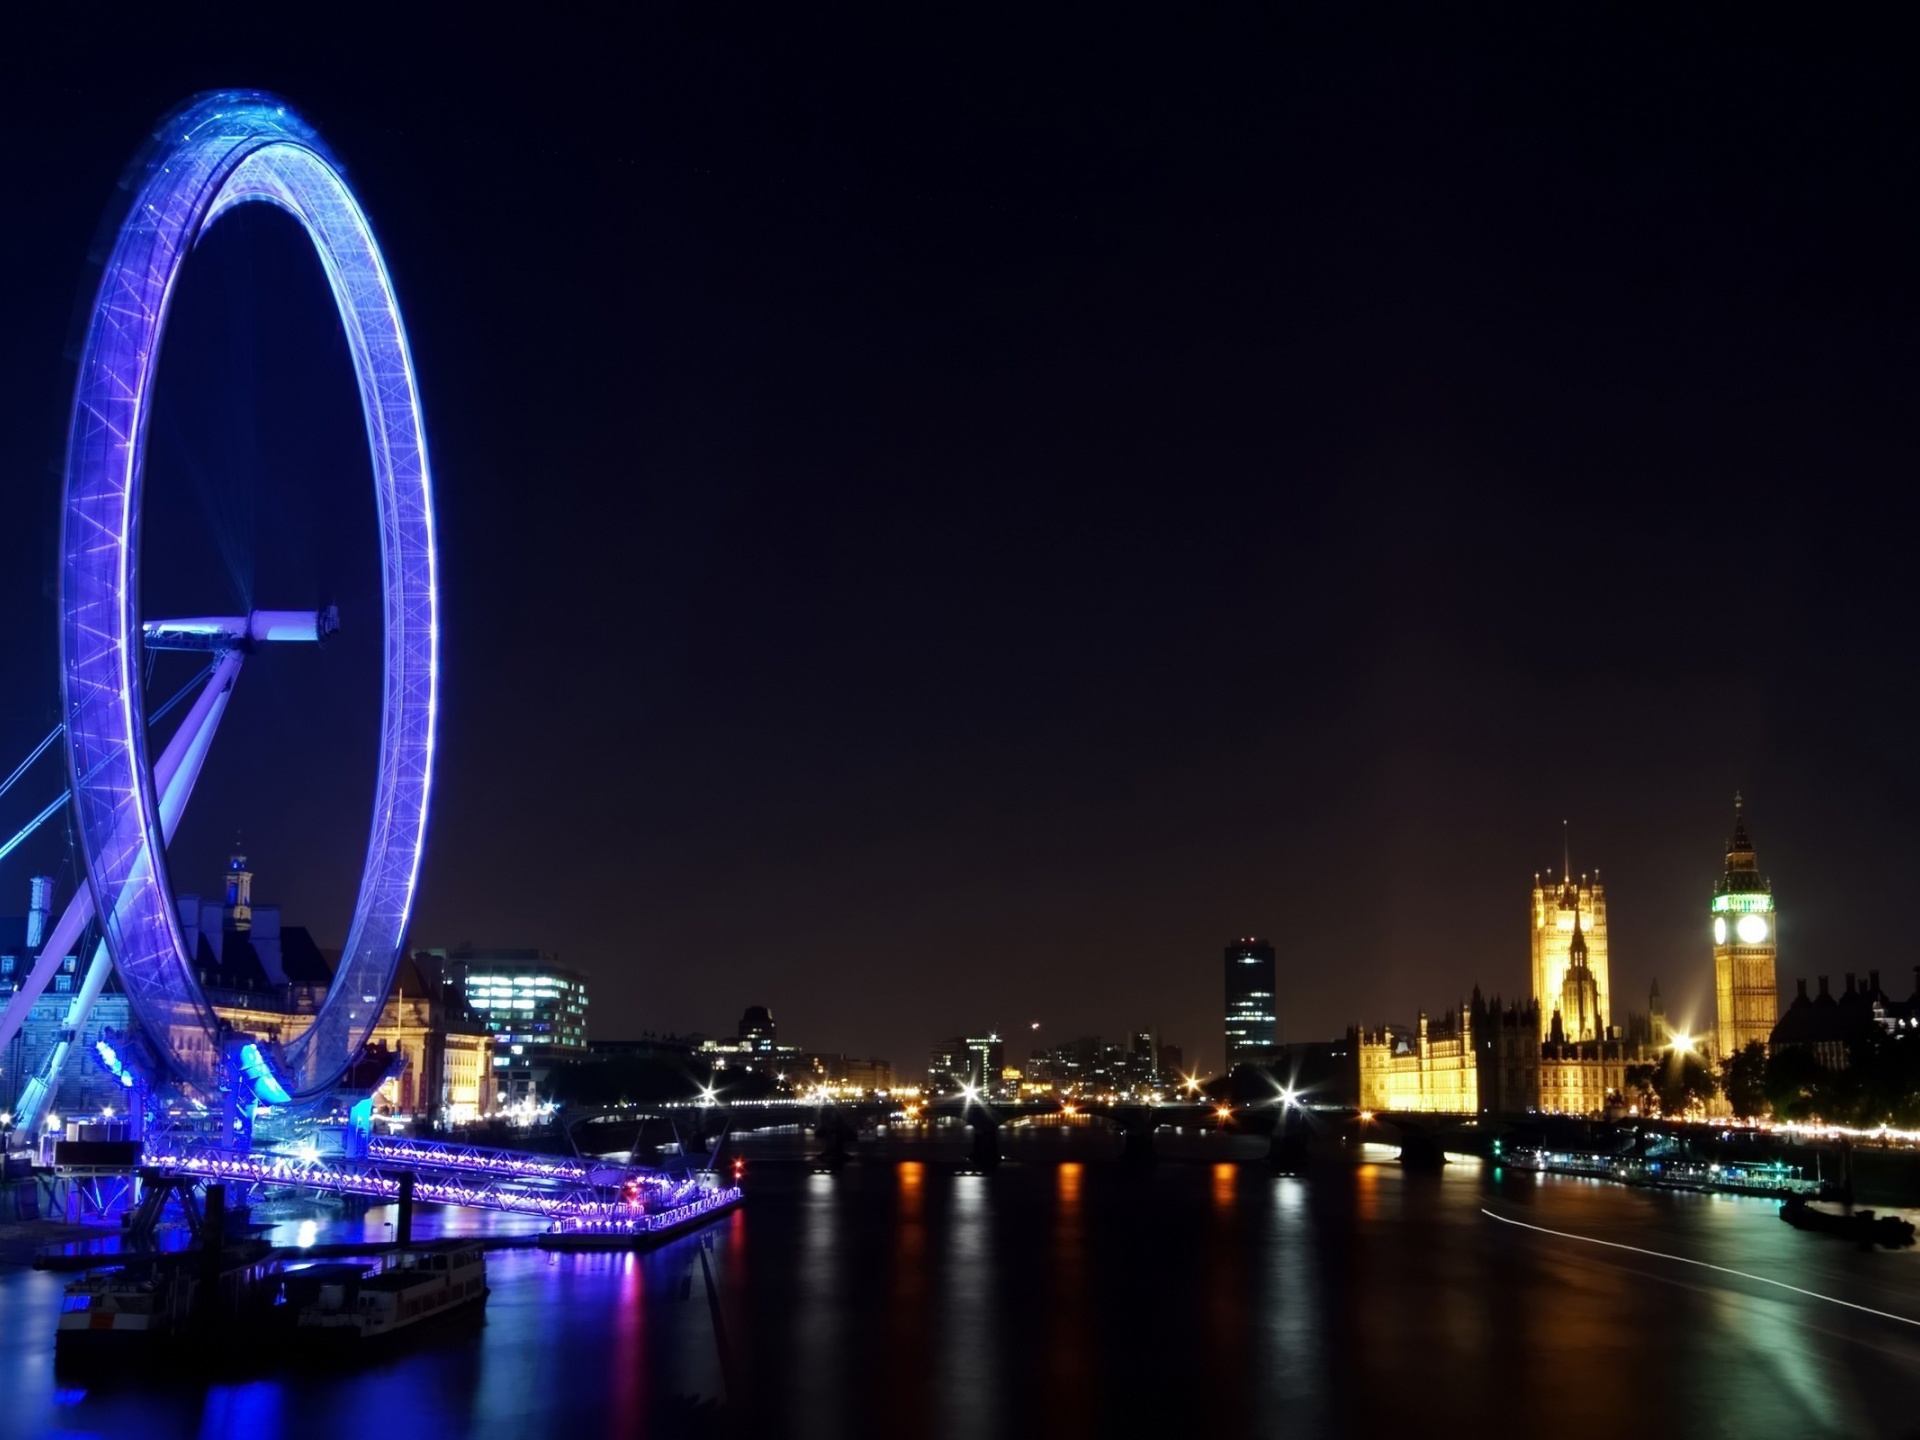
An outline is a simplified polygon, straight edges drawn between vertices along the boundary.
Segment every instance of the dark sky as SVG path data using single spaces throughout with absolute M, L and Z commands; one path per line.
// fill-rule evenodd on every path
M 770 1004 L 787 1040 L 920 1065 L 933 1039 L 984 1025 L 1054 1037 L 1151 1027 L 1217 1065 L 1221 945 L 1251 931 L 1276 941 L 1288 1039 L 1440 1010 L 1470 987 L 1525 989 L 1528 887 L 1571 819 L 1575 868 L 1599 866 L 1611 897 L 1616 1015 L 1657 975 L 1676 1015 L 1711 1020 L 1705 909 L 1739 786 L 1782 907 L 1782 977 L 1920 964 L 1903 906 L 1916 871 L 1914 464 L 1920 294 L 1920 59 L 1906 34 L 1765 27 L 1742 9 L 1702 19 L 1257 22 L 1189 7 L 1050 23 L 916 6 L 859 22 L 806 6 L 773 19 L 707 11 L 595 29 L 433 30 L 379 47 L 350 22 L 298 33 L 76 32 L 12 46 L 0 90 L 0 450 L 13 520 L 0 524 L 0 773 L 58 713 L 53 563 L 75 307 L 113 183 L 156 117 L 195 91 L 228 84 L 280 91 L 330 138 L 381 235 L 409 321 L 433 442 L 444 561 L 446 715 L 416 943 L 542 945 L 590 973 L 595 1035 L 730 1027 L 746 1003 Z M 348 363 L 317 268 L 290 223 L 262 214 L 216 230 L 181 286 L 154 425 L 146 567 L 150 611 L 340 602 L 347 630 L 332 650 L 253 660 L 173 856 L 180 888 L 209 884 L 236 832 L 289 920 L 341 939 L 370 805 L 378 633 L 370 488 Z M 7 908 L 66 847 L 54 828 L 0 873 Z M 0 803 L 9 830 L 58 785 L 51 766 Z

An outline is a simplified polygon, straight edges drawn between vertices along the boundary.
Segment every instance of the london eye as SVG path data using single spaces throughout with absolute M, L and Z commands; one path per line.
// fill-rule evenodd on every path
M 257 92 L 222 92 L 201 96 L 164 120 L 127 180 L 132 200 L 114 239 L 86 325 L 66 450 L 59 595 L 64 740 L 75 846 L 85 880 L 0 1022 L 0 1037 L 18 1022 L 91 918 L 102 942 L 75 1004 L 81 1009 L 115 971 L 159 1081 L 206 1096 L 242 1082 L 258 1103 L 285 1105 L 324 1097 L 353 1064 L 380 1016 L 401 952 L 416 890 L 429 808 L 437 704 L 438 628 L 431 477 L 415 372 L 392 283 L 367 218 L 321 137 L 279 99 Z M 264 643 L 326 640 L 338 624 L 332 609 L 164 618 L 143 615 L 139 567 L 144 458 L 159 355 L 180 272 L 202 236 L 225 215 L 256 202 L 290 214 L 311 241 L 325 274 L 353 364 L 376 493 L 384 635 L 381 721 L 371 828 L 341 959 L 311 1025 L 282 1049 L 249 1039 L 242 1058 L 200 986 L 169 882 L 166 851 L 246 657 Z M 144 656 L 157 649 L 204 651 L 209 662 L 206 682 L 161 754 L 151 756 L 141 675 Z

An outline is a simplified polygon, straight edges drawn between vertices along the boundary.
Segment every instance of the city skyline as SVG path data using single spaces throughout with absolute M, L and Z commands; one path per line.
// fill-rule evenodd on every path
M 559 1436 L 1349 1436 L 1399 1429 L 1617 1434 L 1626 1418 L 1745 1435 L 1905 1434 L 1920 1379 L 1920 1299 L 1899 1280 L 1920 1246 L 1920 960 L 1896 943 L 1920 800 L 1920 605 L 1904 563 L 1920 364 L 1920 122 L 1912 39 L 1880 12 L 700 7 L 446 15 L 391 5 L 376 14 L 23 13 L 0 52 L 0 289 L 0 617 L 0 1408 L 10 1433 Z
M 594 977 L 598 1026 L 719 1032 L 755 1000 L 828 1049 L 912 1057 L 936 1034 L 984 1022 L 1119 1034 L 1149 1019 L 1200 1052 L 1215 1046 L 1218 946 L 1256 932 L 1277 946 L 1284 1038 L 1317 1038 L 1465 982 L 1519 994 L 1528 975 L 1515 880 L 1558 865 L 1561 821 L 1612 897 L 1610 987 L 1637 1002 L 1657 975 L 1675 1015 L 1712 1009 L 1699 897 L 1720 875 L 1729 796 L 1744 789 L 1785 911 L 1781 976 L 1840 971 L 1879 941 L 1874 896 L 1911 868 L 1909 595 L 1870 542 L 1905 520 L 1905 376 L 1920 310 L 1909 269 L 1920 209 L 1901 181 L 1920 123 L 1873 100 L 1899 83 L 1891 57 L 1864 46 L 1812 60 L 1784 33 L 1702 70 L 1711 37 L 1611 25 L 1525 53 L 1462 29 L 1266 28 L 1247 18 L 1119 21 L 1091 50 L 1074 27 L 844 35 L 646 16 L 620 63 L 537 55 L 431 67 L 322 36 L 298 48 L 241 35 L 111 36 L 16 79 L 0 104 L 20 134 L 60 113 L 62 144 L 8 161 L 37 219 L 0 240 L 16 288 L 0 345 L 1 449 L 20 519 L 0 536 L 0 606 L 12 619 L 0 754 L 23 755 L 57 718 L 54 435 L 73 391 L 62 355 L 102 209 L 135 138 L 187 92 L 238 81 L 281 91 L 325 128 L 377 223 L 418 350 L 446 560 L 445 725 L 412 944 L 538 944 Z M 154 599 L 187 614 L 338 601 L 342 630 L 323 655 L 263 655 L 251 664 L 176 849 L 201 874 L 241 838 L 288 911 L 337 946 L 364 848 L 378 659 L 364 446 L 330 300 L 279 217 L 235 215 L 182 282 L 163 360 L 149 479 Z M 522 169 L 577 200 L 563 215 L 473 203 Z M 52 827 L 19 871 L 71 874 Z M 580 125 L 612 138 L 609 162 L 575 145 Z

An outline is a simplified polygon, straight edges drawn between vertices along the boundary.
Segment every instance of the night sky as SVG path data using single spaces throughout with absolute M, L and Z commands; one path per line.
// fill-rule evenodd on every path
M 1609 887 L 1616 1022 L 1657 974 L 1675 1019 L 1712 1019 L 1706 909 L 1739 788 L 1782 909 L 1781 978 L 1875 968 L 1903 995 L 1920 942 L 1907 908 L 1919 862 L 1913 482 L 1920 355 L 1920 57 L 1905 34 L 1758 26 L 1742 8 L 1705 20 L 1309 21 L 1271 27 L 1190 7 L 1056 23 L 914 6 L 855 21 L 812 6 L 752 19 L 733 9 L 594 30 L 424 30 L 383 53 L 356 29 L 18 34 L 0 66 L 0 455 L 10 519 L 0 522 L 0 774 L 57 716 L 57 476 L 88 257 L 120 171 L 160 115 L 199 89 L 247 85 L 283 93 L 334 145 L 381 237 L 409 323 L 433 443 L 445 584 L 445 719 L 415 944 L 541 945 L 590 974 L 594 1035 L 730 1030 L 745 1004 L 771 1005 L 787 1041 L 922 1066 L 932 1040 L 992 1025 L 1015 1041 L 1151 1028 L 1218 1065 L 1221 945 L 1251 932 L 1276 942 L 1285 1039 L 1441 1011 L 1471 987 L 1525 991 L 1530 879 L 1571 848 Z M 148 612 L 341 604 L 337 646 L 252 659 L 172 857 L 178 889 L 208 888 L 237 833 L 285 919 L 341 941 L 370 811 L 379 634 L 371 489 L 349 363 L 318 268 L 292 223 L 267 213 L 222 222 L 181 285 L 153 425 L 145 564 Z M 68 865 L 54 825 L 0 869 L 0 910 L 23 910 L 27 874 Z M 58 790 L 51 764 L 0 801 L 9 833 Z M 156 667 L 156 702 L 192 670 Z

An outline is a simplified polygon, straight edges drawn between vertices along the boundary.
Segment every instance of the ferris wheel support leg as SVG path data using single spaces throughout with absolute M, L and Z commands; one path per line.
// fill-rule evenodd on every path
M 170 842 L 199 774 L 243 660 L 243 653 L 236 648 L 221 656 L 203 690 L 156 762 L 154 771 L 163 836 Z M 71 1045 L 84 1028 L 89 1013 L 111 971 L 111 959 L 104 941 L 97 945 L 85 978 L 68 1009 L 60 1035 L 42 1067 L 24 1089 L 14 1110 L 14 1133 L 31 1138 L 50 1109 Z M 48 937 L 35 967 L 0 1017 L 0 1051 L 9 1045 L 94 913 L 92 894 L 85 887 L 77 891 Z

